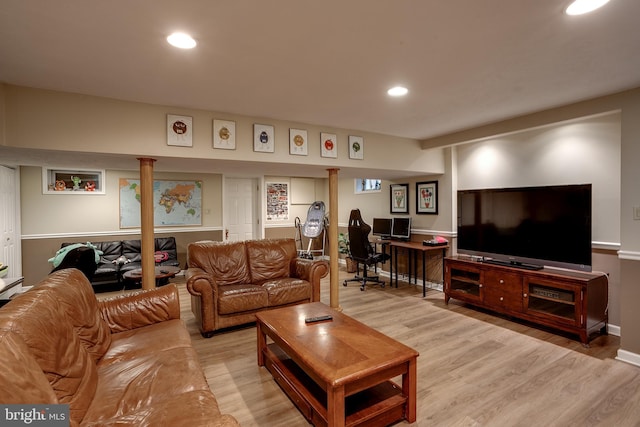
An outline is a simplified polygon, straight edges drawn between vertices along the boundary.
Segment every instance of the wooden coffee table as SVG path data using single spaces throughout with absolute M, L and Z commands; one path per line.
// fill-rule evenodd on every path
M 328 426 L 387 425 L 404 418 L 411 423 L 416 421 L 416 372 L 418 352 L 403 344 L 319 302 L 315 302 L 257 313 L 257 338 L 258 366 L 266 366 L 277 382 L 308 420 L 316 426 Z M 304 318 L 331 315 L 332 320 L 306 324 Z M 401 387 L 390 380 L 401 375 L 402 379 Z

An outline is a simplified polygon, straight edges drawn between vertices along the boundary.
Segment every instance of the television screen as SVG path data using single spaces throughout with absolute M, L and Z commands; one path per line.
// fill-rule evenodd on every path
M 391 237 L 399 239 L 409 239 L 411 231 L 411 217 L 405 218 L 393 218 L 392 225 Z
M 373 218 L 373 223 L 372 234 L 383 238 L 387 238 L 391 236 L 392 226 L 392 218 Z
M 473 255 L 491 258 L 495 261 L 517 266 L 525 266 L 532 263 L 532 267 L 546 265 L 586 271 L 591 271 L 591 221 L 592 189 L 590 184 L 576 185 L 491 189 L 458 191 L 458 252 Z

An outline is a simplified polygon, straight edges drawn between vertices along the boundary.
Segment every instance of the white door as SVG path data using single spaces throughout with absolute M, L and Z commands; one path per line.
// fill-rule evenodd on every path
M 257 235 L 258 217 L 256 212 L 257 188 L 257 182 L 255 179 L 241 178 L 225 178 L 225 184 L 224 207 L 224 219 L 225 229 L 223 237 L 224 241 L 241 241 L 253 239 Z
M 18 195 L 17 182 L 17 170 L 2 166 L 0 166 L 0 262 L 9 266 L 8 276 L 13 277 L 21 277 L 21 261 L 18 255 L 19 248 L 17 206 Z

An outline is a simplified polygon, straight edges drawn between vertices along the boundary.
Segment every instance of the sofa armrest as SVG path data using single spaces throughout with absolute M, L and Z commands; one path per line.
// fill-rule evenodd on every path
M 215 316 L 217 312 L 217 306 L 218 286 L 215 279 L 200 268 L 190 267 L 185 272 L 186 286 L 188 291 L 192 296 L 192 302 L 194 298 L 199 299 L 199 303 L 194 307 L 192 303 L 192 310 L 200 324 L 202 332 L 212 331 L 216 329 L 216 323 Z
M 298 278 L 306 280 L 310 282 L 313 290 L 312 297 L 312 301 L 320 301 L 320 280 L 328 274 L 329 270 L 329 263 L 324 260 L 312 260 L 300 258 L 295 258 L 292 262 L 292 276 Z
M 180 307 L 178 290 L 176 286 L 170 284 L 163 287 L 141 291 L 103 300 L 99 302 L 102 317 L 108 324 L 112 333 L 127 331 L 160 322 L 180 318 Z
M 194 267 L 189 267 L 185 272 L 186 287 L 189 293 L 195 296 L 202 296 L 203 294 L 212 293 L 214 284 L 211 276 L 204 271 L 203 269 Z

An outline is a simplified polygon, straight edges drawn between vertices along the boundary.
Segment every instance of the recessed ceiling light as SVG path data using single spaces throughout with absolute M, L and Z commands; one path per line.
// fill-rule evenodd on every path
M 603 6 L 609 2 L 609 0 L 574 0 L 567 8 L 564 12 L 568 15 L 579 15 L 587 13 L 597 9 Z
M 387 91 L 388 95 L 396 97 L 403 96 L 407 94 L 408 93 L 408 89 L 404 87 L 400 86 L 397 86 L 392 88 Z
M 190 35 L 183 33 L 177 32 L 172 34 L 167 37 L 167 41 L 173 46 L 183 49 L 190 49 L 196 47 L 196 42 Z

